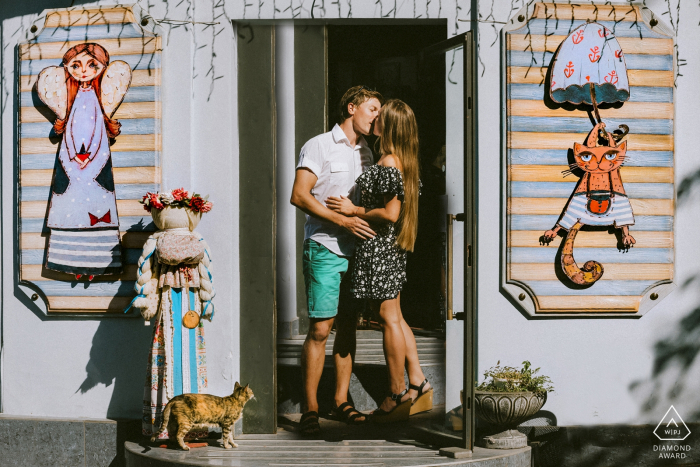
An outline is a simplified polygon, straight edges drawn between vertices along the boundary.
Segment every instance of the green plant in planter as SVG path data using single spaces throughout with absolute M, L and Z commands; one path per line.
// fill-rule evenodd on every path
M 551 379 L 547 376 L 538 374 L 540 367 L 533 369 L 529 361 L 523 361 L 523 367 L 519 369 L 514 367 L 505 366 L 501 368 L 499 360 L 496 365 L 490 368 L 484 372 L 485 381 L 475 388 L 479 391 L 510 392 L 521 392 L 526 391 L 541 395 L 554 391 Z

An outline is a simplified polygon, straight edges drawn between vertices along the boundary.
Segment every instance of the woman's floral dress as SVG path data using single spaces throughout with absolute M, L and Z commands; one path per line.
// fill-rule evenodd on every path
M 352 288 L 355 298 L 387 300 L 396 298 L 406 281 L 406 251 L 396 245 L 396 224 L 391 223 L 371 225 L 377 235 L 371 239 L 358 239 L 356 245 L 354 266 L 352 274 Z M 374 165 L 364 172 L 356 181 L 361 191 L 361 204 L 367 211 L 385 206 L 384 195 L 396 195 L 402 202 L 404 195 L 403 178 L 401 172 L 393 167 Z

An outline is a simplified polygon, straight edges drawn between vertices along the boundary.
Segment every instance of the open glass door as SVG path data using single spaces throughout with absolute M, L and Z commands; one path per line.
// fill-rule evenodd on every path
M 476 169 L 477 165 L 475 104 L 476 88 L 474 69 L 475 48 L 473 34 L 468 32 L 424 49 L 421 57 L 424 67 L 444 67 L 446 124 L 443 138 L 444 158 L 442 169 L 445 173 L 446 253 L 444 264 L 445 277 L 446 339 L 447 354 L 446 363 L 446 424 L 448 429 L 462 430 L 463 449 L 472 450 L 474 445 L 475 414 L 473 405 L 475 381 L 475 333 L 477 293 L 476 280 L 476 243 L 477 237 L 476 188 Z

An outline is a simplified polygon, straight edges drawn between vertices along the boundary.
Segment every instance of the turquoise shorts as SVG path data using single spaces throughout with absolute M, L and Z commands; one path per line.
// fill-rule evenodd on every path
M 348 283 L 343 278 L 348 269 L 349 259 L 335 254 L 322 245 L 310 239 L 304 241 L 303 252 L 303 272 L 305 281 L 309 318 L 324 319 L 333 318 L 338 314 L 338 310 L 341 292 L 341 282 Z

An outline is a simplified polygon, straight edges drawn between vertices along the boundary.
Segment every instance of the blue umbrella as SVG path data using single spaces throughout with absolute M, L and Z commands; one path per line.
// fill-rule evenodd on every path
M 601 103 L 613 103 L 627 101 L 631 95 L 624 54 L 612 31 L 596 22 L 582 24 L 572 31 L 560 46 L 554 58 L 550 79 L 550 95 L 553 101 L 560 103 L 568 102 L 577 105 L 583 103 L 592 105 L 598 122 L 602 122 L 597 105 Z

